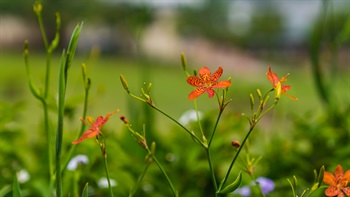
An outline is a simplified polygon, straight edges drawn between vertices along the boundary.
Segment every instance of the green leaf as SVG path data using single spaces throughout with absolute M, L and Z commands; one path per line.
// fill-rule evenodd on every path
M 339 44 L 339 45 L 348 41 L 349 39 L 350 41 L 350 15 L 349 15 L 346 22 L 344 24 L 343 28 L 338 35 L 336 39 L 337 44 Z
M 12 185 L 6 185 L 1 188 L 0 189 L 0 197 L 4 197 L 5 196 L 9 193 L 10 193 L 12 189 L 11 186 Z
M 88 197 L 88 181 L 85 185 L 85 186 L 82 193 L 82 197 Z
M 17 175 L 14 176 L 13 185 L 13 189 L 12 187 L 13 191 L 12 196 L 15 197 L 20 197 L 22 196 L 21 193 L 19 185 L 17 178 Z
M 221 190 L 216 193 L 222 194 L 226 194 L 234 191 L 240 186 L 242 178 L 242 172 L 240 172 L 237 177 L 235 181 Z

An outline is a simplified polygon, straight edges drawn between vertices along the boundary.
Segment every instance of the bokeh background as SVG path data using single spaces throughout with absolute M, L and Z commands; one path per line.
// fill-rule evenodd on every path
M 224 69 L 223 78 L 232 77 L 232 85 L 228 93 L 232 100 L 225 112 L 216 134 L 212 151 L 216 173 L 222 178 L 234 153 L 231 141 L 242 140 L 248 129 L 248 122 L 240 114 L 250 112 L 249 95 L 259 89 L 264 93 L 272 87 L 265 77 L 268 65 L 281 77 L 290 72 L 287 84 L 292 86 L 289 93 L 299 99 L 296 103 L 285 96 L 281 99 L 276 109 L 264 118 L 252 135 L 249 145 L 251 157 L 263 157 L 255 169 L 255 175 L 267 177 L 275 181 L 276 187 L 271 196 L 287 196 L 292 192 L 286 179 L 296 175 L 300 181 L 300 190 L 310 187 L 313 180 L 313 170 L 325 165 L 327 171 L 333 171 L 337 163 L 350 170 L 350 49 L 350 2 L 346 0 L 331 0 L 242 1 L 189 0 L 185 1 L 165 0 L 142 1 L 94 0 L 79 1 L 59 0 L 43 0 L 44 25 L 50 41 L 55 35 L 55 12 L 60 12 L 62 25 L 60 47 L 53 53 L 50 93 L 52 99 L 50 116 L 52 128 L 56 127 L 56 99 L 59 58 L 63 49 L 67 47 L 71 33 L 78 22 L 84 22 L 75 59 L 68 78 L 64 143 L 64 150 L 68 149 L 79 128 L 84 92 L 80 65 L 86 62 L 88 74 L 92 81 L 88 114 L 94 117 L 119 109 L 120 113 L 114 116 L 104 128 L 108 138 L 107 147 L 109 166 L 116 184 L 112 191 L 122 196 L 126 196 L 145 166 L 143 150 L 136 144 L 119 119 L 118 115 L 126 115 L 136 130 L 141 130 L 144 123 L 149 143 L 156 140 L 158 156 L 183 196 L 203 196 L 213 191 L 204 153 L 185 132 L 162 115 L 127 95 L 120 82 L 119 75 L 124 74 L 133 93 L 140 94 L 144 83 L 152 83 L 152 96 L 156 105 L 177 119 L 193 107 L 193 103 L 187 100 L 187 95 L 192 89 L 186 82 L 186 76 L 181 68 L 180 53 L 185 53 L 190 71 L 206 66 L 214 70 L 221 65 Z M 46 196 L 48 184 L 42 109 L 40 104 L 29 91 L 23 57 L 23 42 L 28 39 L 30 54 L 29 60 L 34 80 L 38 85 L 43 84 L 46 58 L 40 31 L 33 9 L 34 0 L 23 1 L 1 0 L 0 5 L 0 89 L 0 189 L 5 196 L 15 173 L 21 170 L 27 171 L 30 176 L 29 180 L 21 182 L 21 187 L 27 196 Z M 90 163 L 80 169 L 78 181 L 73 178 L 76 172 L 66 171 L 64 188 L 68 196 L 74 184 L 80 189 L 89 181 L 92 196 L 102 196 L 107 190 L 98 186 L 98 180 L 104 176 L 103 162 L 95 140 L 88 140 L 76 149 L 76 154 L 87 154 Z M 171 192 L 157 167 L 152 165 L 136 195 L 141 196 L 169 196 Z M 198 99 L 198 107 L 204 115 L 203 121 L 209 133 L 219 109 L 216 101 L 203 96 Z M 233 170 L 237 173 L 244 165 L 245 156 L 242 155 L 241 163 Z M 250 184 L 249 176 L 244 176 L 244 184 Z M 189 127 L 196 127 L 194 123 L 187 123 Z

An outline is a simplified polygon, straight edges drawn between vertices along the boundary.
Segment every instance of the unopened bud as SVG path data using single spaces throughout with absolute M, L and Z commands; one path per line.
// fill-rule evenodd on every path
M 119 118 L 126 124 L 128 124 L 128 121 L 124 115 Z
M 181 60 L 182 66 L 184 70 L 185 71 L 186 71 L 187 61 L 185 56 L 183 52 L 181 54 Z
M 232 143 L 231 143 L 233 147 L 238 148 L 241 146 L 240 142 L 238 141 L 232 141 Z
M 255 104 L 254 98 L 252 94 L 248 95 L 250 96 L 250 103 L 252 109 L 254 106 L 254 102 Z
M 42 9 L 42 4 L 38 2 L 36 2 L 33 7 L 34 12 L 37 14 L 37 15 L 41 13 Z
M 120 79 L 122 83 L 124 89 L 128 92 L 129 92 L 129 90 L 127 82 L 123 75 L 120 75 Z
M 257 88 L 257 92 L 259 99 L 262 99 L 262 94 L 260 90 L 258 89 Z
M 153 83 L 149 83 L 147 88 L 147 92 L 150 93 L 151 92 L 152 84 Z

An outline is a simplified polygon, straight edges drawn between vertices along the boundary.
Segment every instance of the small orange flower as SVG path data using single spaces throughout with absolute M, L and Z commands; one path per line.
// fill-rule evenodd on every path
M 190 93 L 188 97 L 189 100 L 193 100 L 201 95 L 205 92 L 207 92 L 210 99 L 214 96 L 215 92 L 212 88 L 225 88 L 230 86 L 231 85 L 231 81 L 230 80 L 226 80 L 218 82 L 217 80 L 222 76 L 223 71 L 222 67 L 219 67 L 217 71 L 213 74 L 212 73 L 212 76 L 210 71 L 207 67 L 203 67 L 199 69 L 199 76 L 201 77 L 193 76 L 189 76 L 187 79 L 187 83 L 193 86 L 198 87 Z
M 337 166 L 334 172 L 334 176 L 333 174 L 329 172 L 325 172 L 324 175 L 323 182 L 328 185 L 331 185 L 324 191 L 325 195 L 329 197 L 331 196 L 344 197 L 344 192 L 346 196 L 350 197 L 350 187 L 347 187 L 347 186 L 350 182 L 350 170 L 347 170 L 344 175 L 343 169 L 341 165 L 337 165 Z
M 105 117 L 101 116 L 97 117 L 96 121 L 94 123 L 94 119 L 92 117 L 88 116 L 86 117 L 89 123 L 89 124 L 83 119 L 79 119 L 85 124 L 88 125 L 90 125 L 90 129 L 89 129 L 83 133 L 81 137 L 77 140 L 72 142 L 72 144 L 77 144 L 87 138 L 91 138 L 97 136 L 100 132 L 100 130 L 105 123 L 107 122 L 111 115 L 112 115 L 118 112 L 120 110 L 117 110 L 111 113 L 108 113 Z
M 287 81 L 287 77 L 290 75 L 288 74 L 284 77 L 280 78 L 282 79 L 280 81 L 278 77 L 274 72 L 272 72 L 270 67 L 268 67 L 268 73 L 267 71 L 266 75 L 268 79 L 273 85 L 274 89 L 277 91 L 276 98 L 279 98 L 280 95 L 283 94 L 289 97 L 294 100 L 298 100 L 297 98 L 287 94 L 285 92 L 291 88 L 291 86 L 286 85 L 282 85 L 283 83 Z

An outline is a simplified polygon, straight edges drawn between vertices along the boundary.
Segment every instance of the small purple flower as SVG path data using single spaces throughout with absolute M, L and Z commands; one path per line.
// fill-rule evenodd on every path
M 273 191 L 275 186 L 274 182 L 270 179 L 265 177 L 258 177 L 256 180 L 256 181 L 259 185 L 264 195 L 266 195 L 272 191 Z
M 242 197 L 246 197 L 251 196 L 251 190 L 249 186 L 244 186 L 242 187 L 237 189 L 232 193 L 237 194 L 238 194 L 242 196 Z

